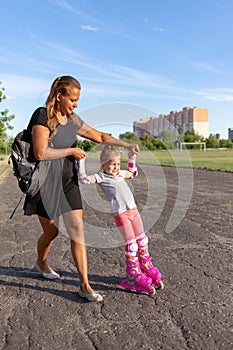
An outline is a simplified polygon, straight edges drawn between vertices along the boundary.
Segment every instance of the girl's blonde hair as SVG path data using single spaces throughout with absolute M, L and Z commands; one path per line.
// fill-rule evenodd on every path
M 59 124 L 57 114 L 58 114 L 57 105 L 57 100 L 56 98 L 58 93 L 60 93 L 64 96 L 67 96 L 69 93 L 69 89 L 72 88 L 76 88 L 80 90 L 81 90 L 81 85 L 79 81 L 73 77 L 71 76 L 62 76 L 55 79 L 51 86 L 50 92 L 48 98 L 47 96 L 46 104 L 47 110 L 48 120 L 47 124 L 50 130 L 51 134 L 55 133 L 57 125 Z
M 117 158 L 120 158 L 120 152 L 115 148 L 111 146 L 105 146 L 103 150 L 101 152 L 100 156 L 100 160 L 101 164 L 104 164 L 108 162 L 109 161 L 113 160 Z

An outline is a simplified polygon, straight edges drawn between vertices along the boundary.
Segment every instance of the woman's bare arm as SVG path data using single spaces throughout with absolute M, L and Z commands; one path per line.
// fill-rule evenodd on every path
M 32 138 L 34 154 L 36 159 L 39 160 L 49 160 L 61 158 L 68 156 L 72 156 L 76 159 L 81 159 L 85 157 L 86 157 L 86 153 L 81 149 L 79 148 L 75 148 L 55 149 L 48 146 L 48 145 L 50 133 L 48 128 L 44 126 L 40 125 L 35 125 L 32 129 Z
M 136 154 L 140 152 L 139 146 L 136 144 L 131 144 L 115 138 L 105 133 L 92 128 L 84 122 L 82 126 L 78 131 L 78 135 L 88 139 L 97 143 L 103 143 L 107 145 L 117 146 L 119 147 L 123 147 Z

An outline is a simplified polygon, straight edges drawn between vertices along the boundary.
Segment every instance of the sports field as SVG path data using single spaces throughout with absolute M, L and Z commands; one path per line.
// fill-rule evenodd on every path
M 186 167 L 190 167 L 199 169 L 216 170 L 222 171 L 233 172 L 233 150 L 218 150 L 207 150 L 206 152 L 198 150 L 183 150 L 182 152 L 174 150 L 172 151 L 142 151 L 138 157 L 138 163 L 149 164 L 153 163 L 158 165 L 167 166 Z
M 138 164 L 151 164 L 165 166 L 190 167 L 199 169 L 214 170 L 229 172 L 233 172 L 233 150 L 207 150 L 206 152 L 198 150 L 183 150 L 182 152 L 174 150 L 170 151 L 143 151 L 143 149 L 137 159 Z M 0 174 L 2 174 L 6 169 L 11 167 L 11 165 L 8 165 L 8 155 L 0 155 Z M 92 158 L 98 159 L 99 155 L 99 152 L 88 155 Z M 122 159 L 126 161 L 126 157 L 123 155 Z

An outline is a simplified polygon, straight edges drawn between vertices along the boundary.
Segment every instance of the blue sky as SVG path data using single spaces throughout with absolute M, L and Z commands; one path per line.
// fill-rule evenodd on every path
M 0 106 L 0 110 L 7 108 L 11 114 L 15 114 L 13 135 L 25 127 L 34 109 L 44 104 L 52 82 L 59 75 L 73 75 L 81 82 L 82 88 L 81 97 L 77 111 L 88 124 L 115 135 L 127 131 L 132 131 L 132 122 L 137 119 L 181 109 L 186 106 L 208 108 L 209 112 L 209 133 L 220 133 L 222 138 L 228 138 L 228 127 L 233 127 L 233 48 L 232 43 L 233 23 L 232 19 L 233 7 L 232 0 L 104 0 L 8 0 L 1 3 L 0 40 L 0 80 L 6 91 L 7 99 Z

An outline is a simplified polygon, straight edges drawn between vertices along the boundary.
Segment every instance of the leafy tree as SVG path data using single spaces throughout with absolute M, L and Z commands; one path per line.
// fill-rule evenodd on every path
M 225 141 L 225 139 L 221 139 L 220 142 L 220 147 L 223 148 L 233 148 L 233 143 L 230 139 L 226 139 Z
M 220 143 L 218 139 L 217 139 L 215 135 L 211 134 L 210 134 L 208 138 L 206 140 L 206 147 L 209 148 L 218 148 L 220 147 Z
M 82 149 L 86 152 L 88 152 L 92 150 L 96 145 L 96 143 L 92 141 L 85 139 L 83 140 L 78 140 L 77 147 Z
M 149 134 L 145 133 L 145 135 L 144 133 L 140 139 L 141 143 L 141 144 L 147 148 L 147 149 L 152 150 L 154 149 L 153 140 L 154 140 L 154 136 L 153 136 Z
M 9 113 L 8 109 L 4 109 L 6 110 L 0 111 L 0 152 L 4 152 L 5 151 L 7 153 L 8 142 L 7 137 L 7 131 L 8 129 L 12 131 L 13 127 L 10 123 L 15 117 L 15 115 L 9 115 Z M 5 89 L 4 87 L 0 87 L 0 103 L 4 100 L 6 99 L 6 95 L 4 93 Z M 0 83 L 1 85 L 1 81 Z
M 124 133 L 119 135 L 119 139 L 124 140 L 130 140 L 138 143 L 140 139 L 139 140 L 138 136 L 131 132 L 126 132 Z
M 181 124 L 178 124 L 178 129 L 177 129 L 179 136 L 179 142 L 184 142 L 184 132 L 183 128 Z
M 176 146 L 176 133 L 174 131 L 164 130 L 159 135 L 159 139 L 162 140 L 163 144 L 164 147 L 161 149 L 174 149 Z
M 189 130 L 184 134 L 183 139 L 184 141 L 182 142 L 203 142 L 205 141 L 203 137 L 196 133 L 194 129 L 190 130 L 192 131 Z M 190 149 L 199 148 L 199 145 L 187 145 L 187 148 Z
M 166 142 L 162 142 L 160 138 L 156 137 L 155 136 L 152 142 L 153 146 L 153 150 L 163 150 L 167 148 L 166 146 Z
M 174 142 L 176 138 L 176 135 L 174 131 L 165 130 L 161 132 L 160 131 L 159 137 L 161 140 L 166 141 L 170 141 Z

